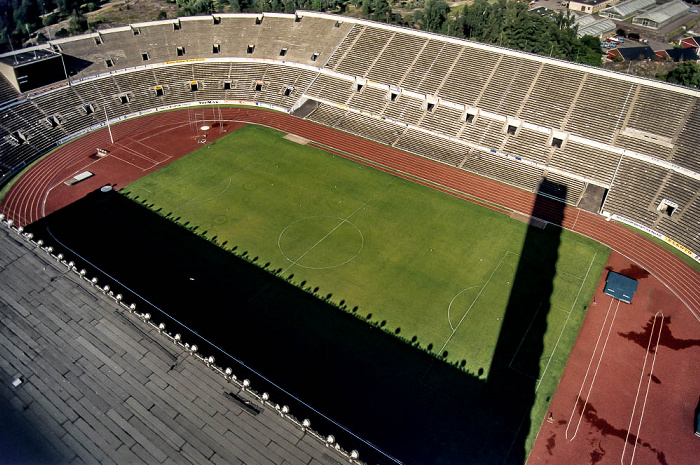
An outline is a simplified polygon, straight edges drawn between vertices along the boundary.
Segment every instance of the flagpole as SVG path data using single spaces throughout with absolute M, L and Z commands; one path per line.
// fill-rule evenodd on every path
M 107 126 L 108 128 L 110 139 L 112 144 L 114 144 L 114 141 L 112 133 L 111 128 L 107 114 L 106 109 L 106 107 L 103 107 L 104 112 Z

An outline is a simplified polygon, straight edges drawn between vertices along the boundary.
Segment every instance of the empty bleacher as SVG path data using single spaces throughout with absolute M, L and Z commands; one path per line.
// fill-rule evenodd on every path
M 655 210 L 654 200 L 659 189 L 668 173 L 666 169 L 629 157 L 623 157 L 605 202 L 604 210 L 615 213 L 645 225 L 653 225 L 654 221 L 658 218 L 658 214 Z
M 395 101 L 390 101 L 387 105 L 384 111 L 383 116 L 387 117 L 406 124 L 417 125 L 426 111 L 422 109 L 423 101 L 403 95 L 402 95 Z
M 556 198 L 569 204 L 577 205 L 585 189 L 586 185 L 583 181 L 564 176 L 552 171 L 546 171 L 543 176 L 551 183 L 543 183 L 537 191 L 541 194 Z
M 685 122 L 681 132 L 676 142 L 676 150 L 673 156 L 673 162 L 692 170 L 696 172 L 700 172 L 700 156 L 698 156 L 698 147 L 700 147 L 700 99 L 696 99 L 695 103 Z
M 604 77 L 594 74 L 589 74 L 586 80 L 566 125 L 565 130 L 573 134 L 604 143 L 611 144 L 616 130 L 620 128 L 632 99 L 633 85 L 625 81 Z
M 516 136 L 509 136 L 506 140 L 501 150 L 506 153 L 540 163 L 546 163 L 551 147 L 549 144 L 549 135 L 540 133 L 526 128 L 521 128 L 518 132 Z
M 400 138 L 396 143 L 395 147 L 447 164 L 458 167 L 471 150 L 465 145 L 452 141 L 432 136 L 419 131 L 408 129 Z
M 375 119 L 352 112 L 348 112 L 337 121 L 334 127 L 387 145 L 392 145 L 399 137 L 403 132 L 405 128 L 394 124 Z
M 352 76 L 365 77 L 376 59 L 380 51 L 387 46 L 390 39 L 395 33 L 381 29 L 370 27 L 366 27 L 357 37 L 351 47 L 340 61 L 335 68 L 338 72 Z
M 355 92 L 353 83 L 349 81 L 320 73 L 306 92 L 307 95 L 327 100 L 341 104 L 346 104 L 347 102 Z
M 434 112 L 429 112 L 425 114 L 421 122 L 420 126 L 426 129 L 452 137 L 456 137 L 464 123 L 461 119 L 462 112 L 443 105 L 438 105 Z
M 533 192 L 537 190 L 539 184 L 543 173 L 543 170 L 514 161 L 495 154 L 475 150 L 467 157 L 462 166 L 462 168 L 471 172 Z
M 693 178 L 656 164 L 625 156 L 615 176 L 620 156 L 604 147 L 611 145 L 669 161 L 700 173 L 700 100 L 697 95 L 667 86 L 528 55 L 384 25 L 335 16 L 301 12 L 297 15 L 241 15 L 203 16 L 145 23 L 54 41 L 53 46 L 64 53 L 69 71 L 75 78 L 71 85 L 29 95 L 19 95 L 0 77 L 0 100 L 16 100 L 0 116 L 7 115 L 0 125 L 0 169 L 5 173 L 47 151 L 61 138 L 103 121 L 105 110 L 110 118 L 170 105 L 223 99 L 261 102 L 291 110 L 302 96 L 347 106 L 350 110 L 320 104 L 306 118 L 535 192 L 543 175 L 569 187 L 565 201 L 576 203 L 586 184 L 567 175 L 577 175 L 610 188 L 605 209 L 698 246 L 697 196 L 691 194 L 699 188 Z M 666 196 L 682 205 L 670 219 L 655 211 L 654 203 Z M 550 146 L 551 130 L 560 130 L 583 139 L 568 139 L 560 149 Z M 462 121 L 462 110 L 452 108 L 452 104 L 476 107 L 480 113 L 473 121 Z M 516 134 L 507 134 L 505 117 L 521 119 Z M 438 134 L 461 139 L 466 145 L 406 127 L 411 124 Z M 500 152 L 544 165 L 540 169 L 495 153 Z M 429 112 L 422 94 L 441 98 Z M 369 79 L 362 89 L 357 92 L 357 77 Z M 398 125 L 366 114 L 397 120 Z M 324 75 L 329 69 L 345 76 Z M 156 86 L 162 86 L 162 96 L 156 96 Z M 469 149 L 469 144 L 486 150 Z M 98 79 L 77 80 L 98 75 Z
M 677 92 L 650 86 L 641 86 L 636 100 L 630 110 L 630 116 L 627 126 L 632 128 L 667 137 L 673 137 L 680 131 L 687 116 L 687 112 L 695 102 L 696 98 Z
M 312 121 L 332 127 L 347 113 L 347 111 L 339 108 L 324 104 L 320 104 L 307 118 Z
M 494 51 L 487 51 L 465 46 L 460 57 L 454 64 L 451 71 L 437 94 L 442 98 L 455 103 L 474 106 L 480 94 L 488 83 L 491 74 L 501 55 Z
M 385 90 L 370 87 L 366 87 L 360 92 L 354 92 L 348 104 L 351 108 L 367 111 L 376 115 L 380 115 L 388 102 L 387 95 L 387 91 Z
M 500 61 L 490 81 L 478 103 L 479 108 L 494 113 L 505 115 L 515 116 L 527 94 L 529 88 L 528 84 L 534 80 L 538 70 L 542 65 L 538 62 L 523 59 L 504 55 Z
M 572 172 L 602 184 L 608 184 L 612 181 L 612 177 L 619 162 L 620 155 L 593 147 L 587 146 L 576 142 L 568 141 L 562 149 L 555 149 L 553 152 L 549 162 L 549 166 L 565 171 Z
M 439 87 L 447 75 L 456 59 L 462 50 L 461 46 L 452 43 L 439 41 L 430 39 L 418 57 L 413 66 L 408 72 L 400 85 L 407 90 L 427 95 L 436 95 Z
M 518 116 L 527 121 L 535 122 L 539 125 L 558 129 L 562 127 L 571 105 L 572 99 L 576 94 L 583 78 L 583 72 L 548 64 L 544 64 L 531 93 L 525 102 L 522 111 Z
M 392 85 L 399 84 L 428 39 L 401 33 L 397 33 L 392 38 L 384 50 L 368 73 L 367 78 L 374 81 Z

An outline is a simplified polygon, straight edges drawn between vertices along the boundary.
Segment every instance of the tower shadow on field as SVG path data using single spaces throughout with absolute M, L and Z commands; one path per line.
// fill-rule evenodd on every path
M 507 455 L 505 463 L 524 463 L 526 456 L 526 440 L 531 431 L 540 427 L 539 418 L 533 419 L 531 415 L 535 403 L 539 380 L 543 376 L 551 354 L 545 353 L 544 338 L 548 328 L 548 316 L 553 310 L 552 297 L 562 231 L 560 226 L 564 218 L 565 204 L 547 197 L 553 194 L 566 199 L 567 186 L 544 179 L 540 183 L 523 244 L 506 310 L 487 381 L 487 392 L 495 398 L 491 405 L 507 418 L 521 418 L 515 437 Z
M 199 353 L 215 355 L 217 362 L 232 367 L 239 379 L 249 379 L 254 388 L 267 392 L 279 405 L 287 405 L 296 419 L 310 418 L 314 429 L 324 436 L 330 434 L 348 450 L 357 449 L 363 462 L 377 464 L 456 465 L 466 463 L 489 465 L 524 464 L 527 436 L 542 419 L 530 420 L 539 381 L 550 354 L 543 351 L 558 256 L 564 205 L 542 194 L 536 197 L 517 265 L 508 271 L 512 286 L 499 331 L 495 328 L 489 348 L 495 347 L 487 373 L 469 374 L 374 327 L 361 319 L 330 306 L 325 300 L 278 276 L 273 287 L 269 271 L 237 257 L 218 246 L 117 193 L 97 191 L 31 225 L 27 230 L 66 249 L 74 257 L 79 250 L 89 274 L 123 294 L 125 302 L 136 302 L 140 311 L 150 311 L 155 321 L 164 321 L 169 331 L 183 333 L 183 339 L 199 347 Z M 541 193 L 565 195 L 567 187 L 545 180 L 540 187 Z M 116 283 L 100 270 L 107 270 L 122 281 Z

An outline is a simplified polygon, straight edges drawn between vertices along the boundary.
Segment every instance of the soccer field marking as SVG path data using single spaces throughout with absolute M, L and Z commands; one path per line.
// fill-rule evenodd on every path
M 662 310 L 655 314 L 645 355 L 644 363 L 641 372 L 634 404 L 631 415 L 620 461 L 622 465 L 625 465 L 625 455 L 637 405 L 647 365 L 649 358 L 650 349 L 652 349 L 652 342 L 654 338 L 654 331 L 656 327 L 658 318 L 660 318 L 658 333 L 655 344 L 653 348 L 654 354 L 652 358 L 650 370 L 647 376 L 648 378 L 644 400 L 640 413 L 639 422 L 635 438 L 635 443 L 629 463 L 630 465 L 633 463 L 639 441 L 639 434 L 641 430 L 645 408 L 646 406 L 654 367 L 658 350 L 661 333 L 664 322 L 664 316 Z
M 520 349 L 536 318 L 540 311 L 542 306 L 542 302 L 540 302 L 535 313 L 532 318 L 530 323 L 523 336 L 509 364 L 509 368 L 516 370 L 512 366 L 513 363 Z M 531 375 L 527 375 L 535 379 L 537 379 Z M 522 373 L 519 369 L 515 371 Z
M 344 218 L 338 217 L 341 221 L 329 232 L 307 250 L 299 257 L 291 262 L 289 266 L 282 271 L 281 274 L 285 273 L 295 266 L 305 256 L 328 237 L 343 224 L 347 222 L 353 225 L 359 230 L 359 228 L 349 221 L 350 218 L 360 211 L 365 208 L 366 205 L 378 195 L 386 191 L 394 184 L 393 179 L 390 183 L 384 186 L 379 190 L 374 193 L 357 208 Z M 362 246 L 364 249 L 364 236 L 362 236 Z M 278 247 L 279 245 L 279 237 L 278 239 Z
M 608 327 L 607 323 L 613 304 L 616 300 L 611 298 L 610 303 L 605 318 L 601 327 L 597 341 L 592 354 L 578 394 L 573 406 L 572 410 L 565 433 L 565 438 L 570 441 L 574 440 L 577 434 L 584 416 L 585 409 L 591 394 L 607 345 L 619 307 L 620 301 L 618 301 Z M 608 331 L 597 361 L 596 367 L 594 372 L 586 395 L 586 399 L 580 411 L 579 418 L 572 436 L 569 438 L 569 431 L 572 425 L 572 421 L 581 398 L 591 367 L 596 356 L 597 349 L 607 325 Z
M 364 249 L 364 235 L 360 229 L 353 223 L 345 219 L 335 216 L 311 216 L 299 219 L 291 223 L 284 228 L 278 237 L 277 245 L 280 252 L 286 260 L 293 263 L 302 268 L 317 270 L 322 270 L 336 268 L 344 265 L 355 259 Z M 289 257 L 284 251 L 281 243 L 282 237 L 289 228 L 300 222 L 316 218 L 328 218 L 340 220 L 340 223 L 316 243 L 311 247 L 314 248 L 329 236 L 343 224 L 346 223 L 354 227 L 360 235 L 361 241 L 360 247 L 354 255 L 341 263 L 322 267 L 316 267 L 300 264 L 299 262 L 303 257 L 303 255 L 295 260 Z M 304 255 L 308 253 L 312 249 L 309 249 Z
M 453 328 L 451 333 L 441 348 L 437 353 L 441 354 L 461 325 L 464 320 L 470 312 L 473 307 L 478 300 L 481 295 L 486 287 L 490 282 L 496 272 L 500 267 L 507 255 L 509 254 L 518 255 L 510 251 L 506 251 L 496 267 L 494 269 L 485 284 L 484 284 L 472 303 L 460 320 L 455 328 Z
M 461 290 L 453 297 L 448 306 L 447 313 L 447 319 L 451 330 L 454 331 L 455 328 L 453 326 L 451 322 L 451 318 L 450 314 L 451 308 L 455 300 L 463 293 L 469 290 L 474 288 L 479 287 L 479 285 L 475 285 Z M 486 285 L 481 285 L 482 289 Z M 473 304 L 475 302 L 472 302 L 472 306 Z
M 597 251 L 594 251 L 594 253 L 586 273 L 582 281 L 568 315 L 563 325 L 559 335 L 550 355 L 546 365 L 536 385 L 535 392 L 539 389 L 541 383 L 545 376 L 555 352 L 558 346 L 562 336 L 566 328 L 571 315 L 577 303 L 583 288 L 586 283 L 594 262 L 597 255 Z

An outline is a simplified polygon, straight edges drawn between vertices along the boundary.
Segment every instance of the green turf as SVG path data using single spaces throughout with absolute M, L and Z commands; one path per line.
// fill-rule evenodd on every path
M 541 232 L 507 216 L 319 150 L 285 140 L 281 132 L 249 124 L 214 143 L 124 188 L 126 194 L 176 221 L 271 270 L 280 270 L 282 276 L 391 332 L 437 354 L 483 380 L 487 380 L 499 339 L 507 338 L 512 350 L 503 358 L 513 371 L 536 379 L 537 395 L 531 414 L 532 426 L 526 437 L 529 450 L 560 377 L 608 255 L 607 248 L 579 235 L 551 227 Z M 503 319 L 508 305 L 518 316 L 512 334 L 502 334 Z M 548 278 L 549 271 L 541 269 L 541 255 L 554 254 L 557 274 Z M 512 288 L 515 279 L 521 283 L 517 291 Z M 525 238 L 531 251 L 522 251 Z M 546 249 L 560 241 L 556 251 Z M 527 329 L 535 326 L 544 332 Z

